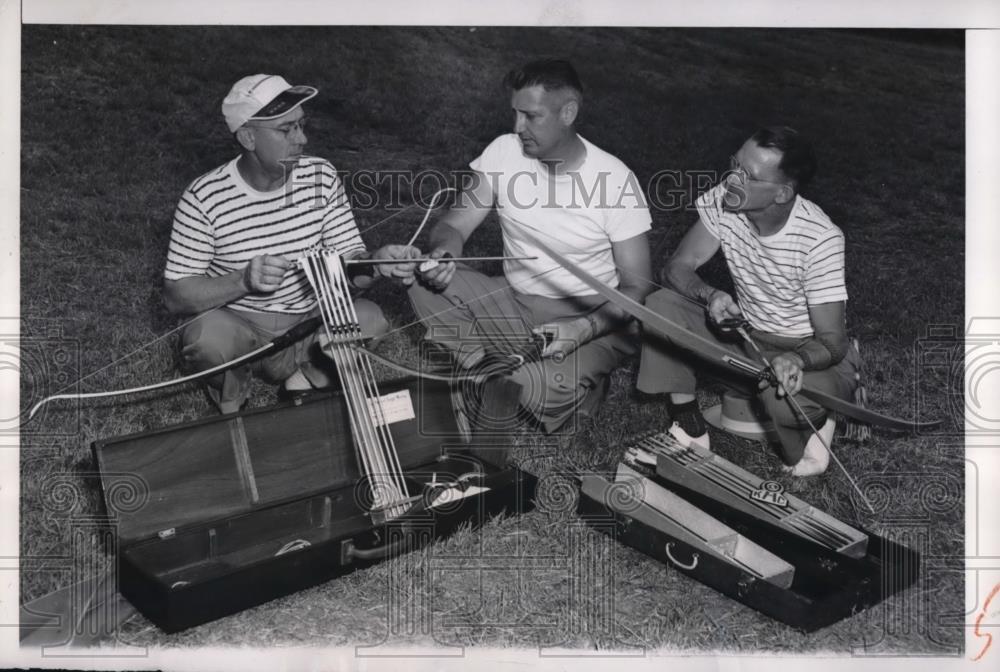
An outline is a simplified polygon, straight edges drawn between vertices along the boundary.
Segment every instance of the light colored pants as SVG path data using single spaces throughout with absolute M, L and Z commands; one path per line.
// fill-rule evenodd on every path
M 557 299 L 515 292 L 504 277 L 490 277 L 459 264 L 449 287 L 439 293 L 415 283 L 408 292 L 415 311 L 427 327 L 427 338 L 446 347 L 459 357 L 481 346 L 487 351 L 505 354 L 521 352 L 531 341 L 533 328 L 552 321 L 584 316 L 606 301 L 598 295 Z M 521 385 L 521 405 L 539 420 L 546 432 L 556 432 L 579 410 L 591 410 L 602 398 L 608 374 L 626 358 L 638 351 L 637 331 L 612 332 L 584 344 L 558 363 L 552 358 L 528 362 L 514 372 L 510 378 Z
M 293 315 L 239 311 L 222 308 L 207 314 L 186 326 L 181 335 L 182 359 L 192 371 L 202 371 L 232 360 L 262 346 L 316 313 Z M 208 379 L 208 393 L 223 414 L 238 411 L 248 396 L 252 376 L 256 376 L 270 383 L 280 383 L 300 369 L 314 386 L 324 386 L 330 380 L 324 369 L 330 370 L 333 364 L 318 352 L 316 331 L 281 350 L 255 360 L 247 365 L 234 367 Z M 384 335 L 388 330 L 388 324 L 377 304 L 364 299 L 356 299 L 355 306 L 362 332 L 367 339 Z
M 696 388 L 695 367 L 705 369 L 711 367 L 697 356 L 672 345 L 666 335 L 647 329 L 644 334 L 637 386 L 640 391 L 648 393 L 694 393 Z M 785 397 L 778 397 L 775 386 L 759 392 L 754 384 L 733 385 L 745 392 L 759 396 L 779 438 L 783 459 L 789 466 L 801 460 L 804 448 L 812 433 L 806 422 Z M 660 290 L 648 296 L 645 305 L 655 312 L 681 324 L 688 329 L 755 363 L 759 363 L 759 356 L 741 341 L 732 343 L 720 341 L 707 325 L 704 309 L 667 290 Z M 803 383 L 807 386 L 850 401 L 857 383 L 855 376 L 861 361 L 853 346 L 842 361 L 827 369 L 804 372 Z M 778 354 L 792 350 L 802 339 L 785 338 L 760 332 L 750 333 L 769 361 Z M 809 419 L 818 429 L 825 421 L 828 411 L 816 403 L 800 395 L 795 398 Z M 719 372 L 725 375 L 726 371 L 720 368 Z

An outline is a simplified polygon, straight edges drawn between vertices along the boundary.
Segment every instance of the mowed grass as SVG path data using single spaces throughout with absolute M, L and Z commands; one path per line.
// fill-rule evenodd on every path
M 448 28 L 193 28 L 25 26 L 23 34 L 22 130 L 22 405 L 64 388 L 93 391 L 136 386 L 177 376 L 175 320 L 163 307 L 159 287 L 173 209 L 187 183 L 235 155 L 236 147 L 222 124 L 218 106 L 232 82 L 248 73 L 269 72 L 321 88 L 310 108 L 309 152 L 328 158 L 342 171 L 461 171 L 493 137 L 510 129 L 508 102 L 499 83 L 506 69 L 536 56 L 565 56 L 577 65 L 587 90 L 579 132 L 628 163 L 644 185 L 664 171 L 715 171 L 757 126 L 786 122 L 815 139 L 822 169 L 809 194 L 847 234 L 848 328 L 862 338 L 871 407 L 896 416 L 947 419 L 945 429 L 925 436 L 898 436 L 876 430 L 869 444 L 837 443 L 838 456 L 877 507 L 871 515 L 835 466 L 822 478 L 795 482 L 782 475 L 768 446 L 712 433 L 716 451 L 759 475 L 779 480 L 803 499 L 847 521 L 902 539 L 933 560 L 919 584 L 903 595 L 813 635 L 801 635 L 630 549 L 580 529 L 562 473 L 613 468 L 628 436 L 668 425 L 664 405 L 634 394 L 635 361 L 615 373 L 609 399 L 572 440 L 553 441 L 526 427 L 518 431 L 515 454 L 520 466 L 544 479 L 538 512 L 489 522 L 482 533 L 467 531 L 429 549 L 169 638 L 138 615 L 124 625 L 122 639 L 143 645 L 410 644 L 601 648 L 667 647 L 690 650 L 956 653 L 962 643 L 962 563 L 961 349 L 954 338 L 963 328 L 964 172 L 963 56 L 960 35 L 943 40 L 895 39 L 880 33 L 830 31 Z M 203 417 L 213 412 L 197 385 L 121 398 L 52 405 L 24 428 L 21 457 L 22 601 L 70 583 L 82 557 L 108 555 L 86 518 L 101 512 L 91 441 Z M 651 187 L 657 272 L 694 218 L 689 203 L 708 185 L 689 172 Z M 386 179 L 373 202 L 356 202 L 355 214 L 370 246 L 407 241 L 422 215 L 409 188 L 400 193 Z M 398 328 L 382 347 L 389 357 L 417 364 L 420 329 L 402 293 L 382 284 L 369 291 Z M 579 554 L 608 568 L 582 595 L 572 587 Z M 499 231 L 491 217 L 468 245 L 471 254 L 499 254 Z M 391 595 L 430 626 L 390 628 L 386 605 Z M 717 258 L 705 271 L 711 281 L 726 285 L 724 266 Z M 258 384 L 251 405 L 273 404 L 273 390 Z M 428 179 L 418 194 L 428 201 L 436 182 Z

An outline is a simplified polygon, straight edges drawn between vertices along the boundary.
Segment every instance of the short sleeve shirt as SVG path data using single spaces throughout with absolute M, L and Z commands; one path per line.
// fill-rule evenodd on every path
M 820 304 L 846 301 L 845 272 L 845 240 L 842 232 L 817 205 L 798 195 L 786 224 L 777 232 L 767 237 L 758 236 L 745 215 L 724 210 L 722 201 L 726 188 L 725 182 L 702 195 L 696 203 L 701 221 L 712 235 L 718 239 L 734 282 L 740 309 L 753 327 L 767 332 L 793 337 L 809 336 L 814 334 L 807 308 Z
M 505 256 L 537 256 L 537 260 L 504 262 L 505 275 L 515 291 L 554 298 L 591 295 L 594 291 L 520 236 L 520 231 L 528 231 L 587 272 L 612 287 L 618 287 L 619 281 L 611 244 L 629 239 L 650 230 L 651 219 L 641 186 L 633 173 L 621 161 L 582 138 L 587 153 L 580 169 L 555 176 L 538 160 L 524 155 L 517 134 L 507 134 L 497 138 L 470 164 L 471 168 L 485 175 L 493 191 L 502 229 Z

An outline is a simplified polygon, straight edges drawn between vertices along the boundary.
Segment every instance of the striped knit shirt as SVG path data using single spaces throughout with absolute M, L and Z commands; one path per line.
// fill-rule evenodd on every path
M 845 243 L 843 234 L 817 205 L 798 195 L 786 224 L 777 232 L 767 237 L 758 236 L 745 215 L 724 210 L 721 202 L 727 185 L 723 183 L 699 197 L 696 206 L 702 222 L 711 234 L 719 240 L 736 288 L 737 300 L 744 315 L 754 328 L 783 336 L 806 337 L 814 334 L 808 312 L 809 306 L 846 301 L 845 273 Z
M 256 256 L 263 254 L 280 256 L 294 262 L 305 252 L 314 247 L 335 248 L 347 257 L 365 249 L 354 219 L 342 182 L 330 162 L 316 157 L 302 157 L 282 187 L 267 193 L 256 191 L 239 175 L 236 159 L 196 179 L 188 186 L 176 208 L 165 270 L 166 279 L 175 280 L 191 276 L 217 277 L 242 269 Z M 302 314 L 311 310 L 316 302 L 302 269 L 297 265 L 287 272 L 281 286 L 271 294 L 250 294 L 228 305 L 231 309 L 270 313 Z

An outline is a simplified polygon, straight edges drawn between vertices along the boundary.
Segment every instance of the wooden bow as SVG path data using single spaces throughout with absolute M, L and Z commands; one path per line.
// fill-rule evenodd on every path
M 118 390 L 88 393 L 73 393 L 52 395 L 42 399 L 31 408 L 28 415 L 29 421 L 46 404 L 55 400 L 107 398 L 160 389 L 200 379 L 220 373 L 274 350 L 279 350 L 313 332 L 319 326 L 320 318 L 314 317 L 307 319 L 265 344 L 245 354 L 211 368 L 189 375 L 148 385 Z
M 765 369 L 749 360 L 735 355 L 719 345 L 658 314 L 624 294 L 608 286 L 584 271 L 542 242 L 534 234 L 522 229 L 520 234 L 574 276 L 614 304 L 646 325 L 666 335 L 672 343 L 697 355 L 710 362 L 720 363 L 738 374 L 758 379 L 766 379 Z M 828 409 L 860 422 L 893 430 L 914 432 L 932 430 L 941 426 L 943 421 L 922 421 L 899 419 L 861 407 L 819 390 L 804 385 L 798 393 Z

